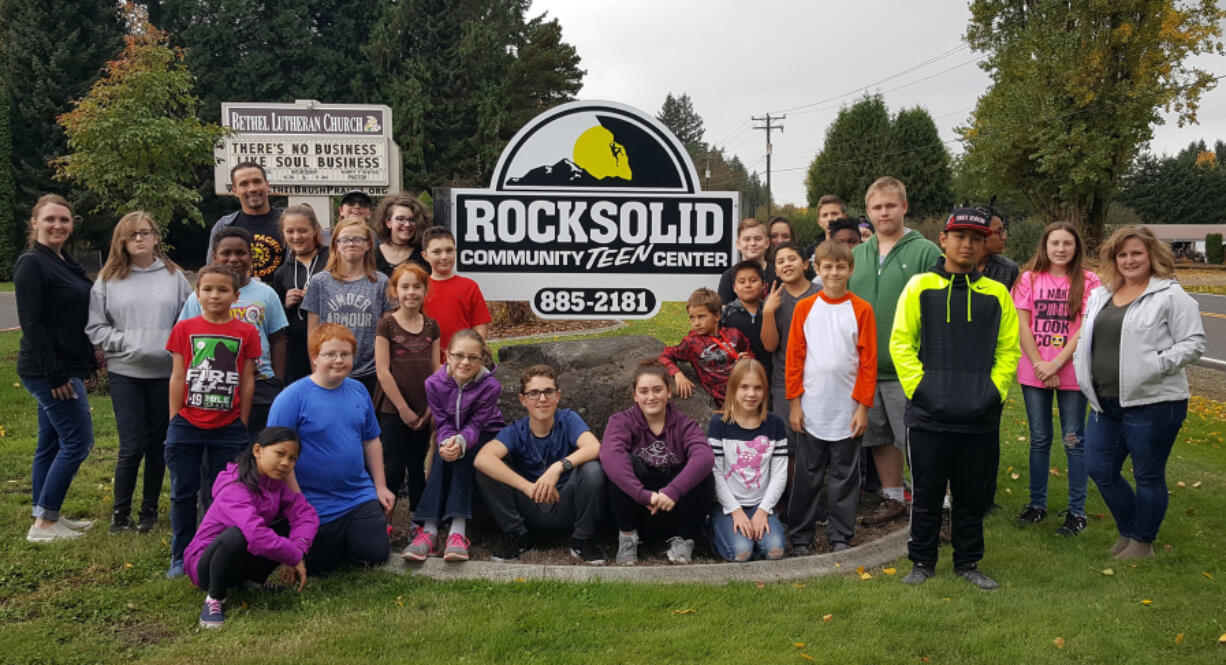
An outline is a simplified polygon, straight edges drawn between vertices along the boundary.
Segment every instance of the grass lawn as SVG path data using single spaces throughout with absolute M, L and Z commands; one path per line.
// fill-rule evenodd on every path
M 979 592 L 951 575 L 948 549 L 943 551 L 937 577 L 919 589 L 906 587 L 899 580 L 911 567 L 905 559 L 868 572 L 870 580 L 854 574 L 795 583 L 652 586 L 613 584 L 438 582 L 383 572 L 353 570 L 312 581 L 304 594 L 234 594 L 224 630 L 202 632 L 195 627 L 203 595 L 185 580 L 164 581 L 169 535 L 164 498 L 160 528 L 148 535 L 109 536 L 105 531 L 117 443 L 109 399 L 93 397 L 97 445 L 68 494 L 66 515 L 92 517 L 100 526 L 80 540 L 38 547 L 24 541 L 29 520 L 29 469 L 36 429 L 35 407 L 14 376 L 17 333 L 0 334 L 0 509 L 7 517 L 0 526 L 0 655 L 2 663 L 402 663 L 428 659 L 444 663 L 885 663 L 1222 663 L 1226 647 L 1217 643 L 1226 630 L 1226 538 L 1226 452 L 1221 448 L 1226 405 L 1196 399 L 1170 464 L 1171 506 L 1160 536 L 1158 559 L 1134 564 L 1113 561 L 1106 552 L 1117 536 L 1095 489 L 1090 490 L 1091 527 L 1079 538 L 1065 541 L 1054 535 L 1058 519 L 1022 531 L 1012 519 L 1026 502 L 1026 421 L 1016 391 L 1006 410 L 999 498 L 1006 508 L 987 523 L 987 555 L 981 567 L 1004 584 L 996 593 Z M 686 328 L 682 310 L 671 305 L 653 321 L 633 323 L 614 334 L 656 333 L 673 342 Z M 1056 454 L 1059 475 L 1051 478 L 1053 517 L 1065 496 L 1063 458 Z

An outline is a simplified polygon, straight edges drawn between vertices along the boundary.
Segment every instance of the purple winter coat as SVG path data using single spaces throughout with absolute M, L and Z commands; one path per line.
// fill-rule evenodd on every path
M 425 380 L 425 387 L 428 404 L 436 424 L 436 442 L 440 445 L 449 438 L 459 434 L 463 439 L 462 448 L 464 456 L 494 436 L 506 426 L 498 404 L 501 386 L 488 369 L 483 368 L 478 375 L 462 387 L 446 372 L 449 366 L 445 365 Z
M 317 513 L 303 495 L 292 491 L 284 482 L 261 476 L 259 493 L 254 493 L 238 479 L 237 464 L 230 463 L 217 477 L 213 485 L 213 501 L 185 552 L 184 559 L 187 575 L 198 587 L 197 568 L 200 557 L 215 538 L 231 526 L 237 526 L 246 538 L 250 554 L 293 566 L 303 559 L 314 539 L 319 525 Z M 290 524 L 289 537 L 283 537 L 274 532 L 270 525 L 279 518 L 285 518 Z
M 653 434 L 641 410 L 636 406 L 614 414 L 609 418 L 600 447 L 599 458 L 606 475 L 619 489 L 642 505 L 650 503 L 652 491 L 645 488 L 634 472 L 632 458 L 637 458 L 649 468 L 672 475 L 672 480 L 659 491 L 676 502 L 712 473 L 715 461 L 714 454 L 698 422 L 691 418 L 669 403 L 667 407 L 665 425 L 660 435 Z

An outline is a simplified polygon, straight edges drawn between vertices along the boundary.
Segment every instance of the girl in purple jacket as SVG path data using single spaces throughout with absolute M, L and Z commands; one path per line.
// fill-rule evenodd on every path
M 224 624 L 223 606 L 228 589 L 236 586 L 255 587 L 262 585 L 279 563 L 286 566 L 281 579 L 298 581 L 298 590 L 302 591 L 307 579 L 304 557 L 311 545 L 319 525 L 318 516 L 302 494 L 290 490 L 285 481 L 293 471 L 299 452 L 299 440 L 292 430 L 282 427 L 264 429 L 256 440 L 219 474 L 213 485 L 213 501 L 185 553 L 186 572 L 193 583 L 208 592 L 200 617 L 200 627 L 217 628 Z
M 468 561 L 470 541 L 465 535 L 466 521 L 471 515 L 474 474 L 473 460 L 480 446 L 492 438 L 505 426 L 498 403 L 501 386 L 491 373 L 492 358 L 483 338 L 476 330 L 468 329 L 454 333 L 447 348 L 447 363 L 427 379 L 425 385 L 428 406 L 436 424 L 436 446 L 425 488 L 413 517 L 415 523 L 410 544 L 402 554 L 409 561 L 424 561 L 428 556 L 439 556 L 438 538 L 440 521 L 451 519 L 450 531 L 442 554 L 444 561 Z
M 676 511 L 676 533 L 669 540 L 668 559 L 674 563 L 689 563 L 692 559 L 695 540 L 701 532 L 714 498 L 714 455 L 699 424 L 669 402 L 672 394 L 671 377 L 663 364 L 654 359 L 641 363 L 634 376 L 631 393 L 636 406 L 610 416 L 600 450 L 600 461 L 609 480 L 610 508 L 619 532 L 616 564 L 633 566 L 637 561 L 638 527 L 664 513 Z

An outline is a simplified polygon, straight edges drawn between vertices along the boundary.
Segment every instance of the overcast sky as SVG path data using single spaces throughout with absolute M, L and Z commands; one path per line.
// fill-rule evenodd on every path
M 952 154 L 962 152 L 952 128 L 965 123 L 979 96 L 985 92 L 990 79 L 974 62 L 983 55 L 971 51 L 962 40 L 970 13 L 964 1 L 863 0 L 853 3 L 789 0 L 617 0 L 536 0 L 530 9 L 533 15 L 546 11 L 561 21 L 564 39 L 576 47 L 587 72 L 579 98 L 619 101 L 655 115 L 668 92 L 689 94 L 705 123 L 706 140 L 736 153 L 750 169 L 765 174 L 765 132 L 751 130 L 750 116 L 785 113 L 784 132 L 773 134 L 773 191 L 776 202 L 805 205 L 804 171 L 820 148 L 827 128 L 841 107 L 868 92 L 880 92 L 892 114 L 905 107 L 924 106 L 932 115 Z M 1174 120 L 1156 128 L 1151 147 L 1156 152 L 1174 153 L 1196 139 L 1226 139 L 1226 84 L 1203 97 L 1199 124 L 1178 129 Z M 1201 56 L 1194 63 L 1218 75 L 1226 74 L 1226 56 Z

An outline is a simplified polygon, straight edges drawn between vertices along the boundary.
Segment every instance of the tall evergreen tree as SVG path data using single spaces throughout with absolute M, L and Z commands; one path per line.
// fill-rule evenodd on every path
M 1138 157 L 1129 173 L 1123 178 L 1119 198 L 1120 202 L 1130 207 L 1145 223 L 1220 223 L 1226 220 L 1226 166 L 1221 163 L 1226 154 L 1226 144 L 1219 140 L 1211 152 L 1204 140 L 1192 142 L 1176 155 L 1159 157 L 1151 154 L 1144 154 Z
M 892 143 L 889 159 L 892 165 L 887 169 L 888 173 L 903 182 L 907 188 L 910 215 L 915 217 L 938 216 L 948 212 L 952 208 L 951 171 L 951 158 L 940 138 L 936 125 L 928 111 L 920 107 L 900 111 L 894 118 L 891 129 Z
M 509 120 L 512 131 L 517 131 L 537 115 L 557 105 L 574 100 L 582 85 L 582 79 L 586 72 L 579 67 L 580 59 L 574 47 L 562 40 L 562 27 L 556 18 L 548 20 L 543 15 L 529 20 L 521 31 L 516 50 L 516 57 L 509 70 L 510 105 L 511 111 Z
M 16 189 L 12 174 L 12 148 L 8 109 L 10 104 L 5 81 L 0 80 L 0 203 L 0 261 L 0 280 L 11 280 L 13 263 L 25 244 L 26 232 L 25 219 L 16 206 Z
M 683 93 L 678 96 L 668 93 L 660 111 L 657 115 L 657 119 L 663 124 L 676 136 L 692 157 L 696 157 L 706 149 L 706 145 L 703 141 L 705 130 L 703 120 L 694 107 L 688 93 Z
M 861 98 L 851 106 L 840 110 L 835 120 L 827 129 L 823 147 L 810 166 L 806 179 L 806 186 L 809 204 L 813 208 L 824 194 L 835 194 L 847 201 L 862 200 L 865 190 L 878 177 L 888 175 L 889 159 L 893 147 L 891 120 L 883 99 L 879 94 Z

